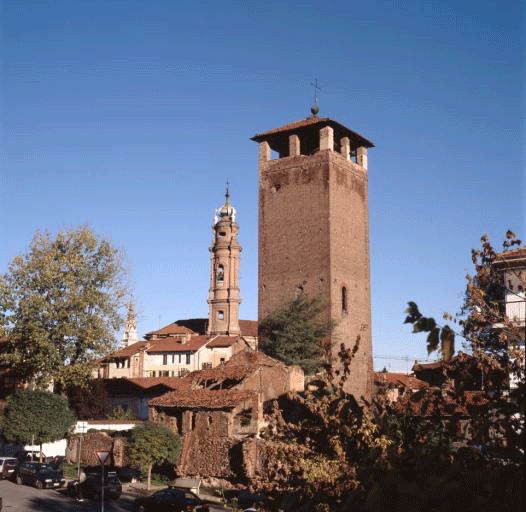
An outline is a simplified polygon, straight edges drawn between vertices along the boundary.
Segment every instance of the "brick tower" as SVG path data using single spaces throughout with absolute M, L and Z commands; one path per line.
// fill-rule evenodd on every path
M 327 314 L 338 323 L 331 338 L 333 345 L 333 359 L 338 352 L 341 343 L 352 350 L 359 336 L 358 349 L 352 361 L 350 378 L 345 388 L 357 398 L 361 396 L 369 397 L 372 391 L 372 357 L 369 248 L 368 233 L 368 199 L 367 150 L 374 145 L 363 137 L 334 120 L 314 116 L 259 134 L 250 139 L 259 143 L 259 256 L 258 315 L 260 321 L 271 312 L 303 292 L 311 296 L 317 296 L 328 305 Z
M 241 247 L 237 238 L 239 227 L 236 221 L 236 210 L 230 203 L 229 191 L 227 186 L 225 197 L 225 203 L 221 208 L 216 209 L 214 223 L 212 227 L 214 234 L 214 240 L 210 248 L 211 260 L 210 286 L 208 303 L 209 309 L 208 333 L 210 336 L 217 335 L 240 335 L 239 318 L 240 292 L 239 287 L 239 266 Z

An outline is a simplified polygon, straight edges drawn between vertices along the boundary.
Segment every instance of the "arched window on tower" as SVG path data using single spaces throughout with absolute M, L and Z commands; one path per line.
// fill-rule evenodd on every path
M 217 282 L 218 284 L 222 284 L 224 281 L 224 269 L 223 265 L 219 265 L 217 269 Z
M 348 307 L 347 290 L 345 286 L 342 287 L 341 296 L 341 301 L 342 311 L 343 313 L 347 313 Z

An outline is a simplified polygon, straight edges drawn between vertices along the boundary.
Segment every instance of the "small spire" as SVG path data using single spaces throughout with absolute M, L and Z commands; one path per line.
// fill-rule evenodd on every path
M 229 202 L 230 197 L 229 190 L 229 182 L 227 179 L 226 183 L 226 187 L 225 200 L 226 198 L 225 205 L 227 207 L 229 207 L 230 203 Z

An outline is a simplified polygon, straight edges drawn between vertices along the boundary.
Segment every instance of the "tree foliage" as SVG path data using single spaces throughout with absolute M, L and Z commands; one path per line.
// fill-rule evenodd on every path
M 26 254 L 15 257 L 9 265 L 8 272 L 0 276 L 0 324 L 9 341 L 5 345 L 0 360 L 8 364 L 20 380 L 27 382 L 33 380 L 40 387 L 44 387 L 53 380 L 59 387 L 84 383 L 89 376 L 97 359 L 107 354 L 114 346 L 116 333 L 123 321 L 121 310 L 126 292 L 124 281 L 125 274 L 120 253 L 106 240 L 100 239 L 86 226 L 73 231 L 61 230 L 54 239 L 49 232 L 41 233 L 37 231 Z
M 2 417 L 2 430 L 8 440 L 28 444 L 33 442 L 42 445 L 42 443 L 51 442 L 64 438 L 69 432 L 75 422 L 75 418 L 68 406 L 67 398 L 45 391 L 25 389 L 17 391 L 7 399 L 6 405 Z
M 106 419 L 108 410 L 108 395 L 104 380 L 100 379 L 92 379 L 80 385 L 67 387 L 66 392 L 68 399 L 70 408 L 72 409 L 79 420 L 100 419 Z
M 325 340 L 334 327 L 334 323 L 323 318 L 327 308 L 317 297 L 311 298 L 302 293 L 295 299 L 262 320 L 259 327 L 259 348 L 266 354 L 282 361 L 287 364 L 296 364 L 303 368 L 308 375 L 314 373 L 328 364 L 329 360 L 330 348 Z
M 524 302 L 524 290 L 526 286 L 526 276 L 507 264 L 506 252 L 522 243 L 508 230 L 501 253 L 495 251 L 486 235 L 481 238 L 481 248 L 471 251 L 475 273 L 467 276 L 466 296 L 459 312 L 455 315 L 443 314 L 453 327 L 447 325 L 441 326 L 432 318 L 423 317 L 414 301 L 409 303 L 405 322 L 413 324 L 413 332 L 428 332 L 427 344 L 429 353 L 442 348 L 445 361 L 442 365 L 443 381 L 440 390 L 430 389 L 403 396 L 396 405 L 398 415 L 406 418 L 411 417 L 428 433 L 412 434 L 408 438 L 427 438 L 437 426 L 437 421 L 447 431 L 448 445 L 452 442 L 466 442 L 465 435 L 459 435 L 459 426 L 469 417 L 470 437 L 467 441 L 474 445 L 498 448 L 504 446 L 511 453 L 518 453 L 523 445 L 524 423 L 524 326 L 507 317 L 504 301 L 507 294 L 516 294 L 517 300 Z M 455 334 L 463 337 L 465 346 L 469 354 L 461 354 L 450 359 Z M 505 272 L 514 272 L 520 284 L 518 290 L 512 291 L 505 280 Z M 433 412 L 423 421 L 422 407 Z M 510 380 L 513 376 L 516 385 L 510 387 Z
M 166 463 L 175 465 L 178 460 L 181 448 L 181 442 L 178 435 L 165 426 L 159 423 L 146 422 L 133 428 L 131 432 L 129 447 L 130 458 L 134 464 L 138 465 L 141 469 L 147 473 L 147 485 L 149 490 L 151 485 L 151 474 L 153 466 Z

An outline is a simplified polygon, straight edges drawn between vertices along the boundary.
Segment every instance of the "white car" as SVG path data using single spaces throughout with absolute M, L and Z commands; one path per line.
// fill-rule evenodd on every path
M 4 479 L 13 478 L 16 468 L 18 464 L 18 459 L 11 457 L 0 457 L 0 479 Z

